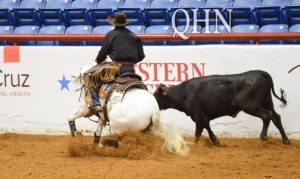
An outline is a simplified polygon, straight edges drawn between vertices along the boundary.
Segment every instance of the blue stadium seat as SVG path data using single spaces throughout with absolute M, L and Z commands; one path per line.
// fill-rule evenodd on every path
M 91 22 L 93 26 L 107 25 L 111 25 L 107 22 L 108 15 L 109 16 L 113 15 L 113 10 L 111 9 L 90 9 L 88 12 L 90 19 Z
M 161 25 L 169 25 L 170 23 L 170 18 L 171 18 L 167 8 L 145 8 L 144 11 L 143 16 L 145 20 L 146 26 Z
M 16 34 L 38 34 L 39 28 L 39 26 L 30 25 L 26 25 L 24 26 L 19 26 L 15 28 L 13 33 Z M 34 41 L 20 41 L 16 43 L 19 45 L 30 45 L 28 46 L 36 45 L 36 42 Z
M 169 45 L 195 45 L 196 43 L 196 41 L 186 40 L 182 39 L 184 40 L 177 40 L 167 41 L 166 44 Z M 193 25 L 189 25 L 191 26 L 188 26 L 188 28 L 184 34 L 187 36 L 188 36 L 188 34 L 193 32 L 194 25 L 193 27 Z M 185 31 L 186 26 L 184 25 L 180 26 L 177 26 L 177 30 L 180 32 L 181 32 Z M 202 29 L 202 27 L 197 25 L 196 28 L 197 28 L 197 32 L 200 33 L 201 33 Z
M 237 25 L 232 27 L 231 32 L 234 33 L 255 33 L 259 31 L 259 26 L 255 24 L 244 24 L 242 25 Z M 226 44 L 255 44 L 255 41 L 251 40 L 227 40 L 223 42 Z
M 144 23 L 143 18 L 141 12 L 140 14 L 141 10 L 138 8 L 118 8 L 119 13 L 120 12 L 124 12 L 126 16 L 126 18 L 130 20 L 130 25 L 144 25 Z
M 86 9 L 82 8 L 74 8 L 70 9 L 66 9 L 64 10 L 65 14 L 65 21 L 67 26 L 80 25 L 91 25 L 90 21 L 87 14 Z
M 9 9 L 0 9 L 0 26 L 14 25 L 14 24 L 10 11 L 9 13 Z
M 12 34 L 13 32 L 13 26 L 0 26 L 0 34 Z M 11 44 L 11 42 L 5 41 L 0 41 L 0 46 L 7 45 Z
M 124 0 L 99 0 L 98 5 L 97 3 L 97 8 L 103 8 L 116 9 L 120 7 L 123 7 L 124 3 Z
M 284 24 L 269 24 L 271 25 L 266 25 L 261 27 L 259 30 L 259 32 L 288 32 L 288 25 Z M 283 41 L 281 40 L 261 40 L 260 43 L 263 44 L 283 44 Z
M 216 23 L 220 25 L 224 25 L 223 24 L 220 18 L 218 17 L 216 21 L 217 12 L 216 14 L 215 10 L 218 10 L 225 19 L 228 24 L 229 22 L 228 17 L 228 13 L 225 9 L 225 11 L 222 10 L 222 8 L 213 8 L 209 10 L 209 25 L 215 25 Z M 204 8 L 199 10 L 199 16 L 201 20 L 206 19 L 206 12 L 203 10 L 208 8 Z M 202 26 L 205 26 L 205 23 L 204 22 L 200 22 L 201 27 Z
M 275 7 L 256 7 L 255 10 L 256 15 L 258 24 L 261 26 L 267 25 L 270 24 L 278 24 L 283 23 L 283 19 L 281 13 L 280 7 L 279 6 L 277 7 L 273 6 Z
M 198 41 L 195 43 L 199 45 L 210 44 L 224 44 L 224 41 L 222 40 L 204 40 L 200 41 Z M 228 32 L 224 25 L 218 25 L 217 28 L 218 28 L 218 32 L 223 33 L 228 33 Z M 216 26 L 214 25 L 210 25 L 208 28 L 208 30 L 210 33 L 214 33 L 215 32 Z M 202 27 L 202 33 L 206 33 L 205 32 L 207 28 L 208 27 L 204 27 L 203 29 Z
M 145 26 L 141 25 L 129 25 L 127 26 L 125 27 L 134 33 L 137 34 L 144 34 L 145 32 Z
M 223 8 L 223 9 L 227 8 L 232 7 L 233 1 L 234 0 L 207 0 L 206 5 L 206 7 L 215 8 Z
M 300 24 L 300 6 L 286 6 L 286 11 L 288 24 L 291 26 L 296 24 Z
M 44 8 L 46 9 L 39 9 L 39 15 L 41 23 L 42 24 L 46 26 L 53 25 L 65 25 L 63 14 L 62 10 L 60 9 L 50 9 Z
M 38 25 L 39 27 L 40 23 L 39 18 L 37 12 L 34 8 L 16 8 L 12 11 L 14 11 L 15 19 L 16 26 L 31 25 Z
M 124 3 L 124 8 L 137 8 L 142 9 L 150 7 L 150 4 L 151 0 L 126 0 Z
M 262 0 L 262 6 L 281 6 L 279 7 L 283 8 L 288 5 L 291 5 L 291 1 L 293 0 Z
M 44 8 L 46 3 L 46 0 L 22 0 L 19 7 L 24 8 L 33 8 L 35 9 Z
M 65 26 L 61 25 L 55 25 L 51 26 L 44 26 L 39 30 L 39 34 L 64 34 L 65 30 Z M 59 42 L 57 41 L 37 41 L 36 44 L 40 46 L 52 46 L 59 45 Z
M 12 10 L 14 8 L 19 7 L 20 1 L 21 0 L 0 0 L 0 9 L 7 9 Z
M 300 32 L 300 24 L 295 24 L 297 25 L 294 25 L 289 28 L 289 32 Z M 287 43 L 292 44 L 300 44 L 300 40 L 288 40 Z
M 72 4 L 72 0 L 47 0 L 46 7 L 47 8 L 58 9 L 62 9 L 71 8 Z
M 92 29 L 92 34 L 106 34 L 110 31 L 114 29 L 114 26 L 110 25 L 100 25 L 102 26 L 98 26 Z M 87 45 L 100 46 L 101 46 L 103 42 L 101 41 L 87 41 Z
M 72 3 L 72 8 L 83 8 L 87 9 L 96 8 L 97 4 L 97 0 L 74 0 Z
M 206 1 L 204 0 L 179 0 L 177 7 L 182 8 L 204 8 L 206 4 Z
M 300 5 L 300 0 L 292 0 L 292 3 L 290 4 L 295 5 Z
M 73 25 L 75 26 L 70 26 L 66 29 L 65 34 L 91 34 L 92 30 L 92 27 L 88 25 Z M 86 41 L 61 41 L 60 43 L 61 45 L 70 46 L 86 45 Z
M 249 8 L 253 9 L 253 8 L 261 6 L 261 0 L 234 0 L 233 5 L 233 7 Z
M 154 0 L 152 1 L 151 2 L 151 7 L 154 8 L 163 8 L 170 9 L 174 7 L 177 7 L 177 0 Z
M 167 25 L 153 25 L 155 26 L 150 26 L 146 28 L 145 33 L 146 34 L 172 34 L 173 29 L 172 28 L 171 26 Z M 165 45 L 166 43 L 166 41 L 156 41 L 153 40 L 149 41 L 144 41 L 142 42 L 146 45 Z
M 252 16 L 252 12 L 250 8 L 229 8 L 232 9 L 231 14 L 231 24 L 232 26 L 244 24 L 250 24 L 254 23 L 253 20 Z M 229 18 L 228 16 L 227 18 Z

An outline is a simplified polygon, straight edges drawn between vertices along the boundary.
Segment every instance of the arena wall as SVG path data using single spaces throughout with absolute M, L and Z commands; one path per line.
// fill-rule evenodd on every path
M 68 116 L 75 112 L 79 104 L 79 92 L 75 92 L 79 86 L 73 83 L 74 76 L 78 76 L 81 68 L 89 62 L 94 60 L 100 47 L 12 47 L 0 47 L 0 132 L 56 134 L 69 134 L 69 129 L 67 121 Z M 273 97 L 277 112 L 282 115 L 282 122 L 288 135 L 294 138 L 300 138 L 300 80 L 300 68 L 296 68 L 292 72 L 288 73 L 292 68 L 300 64 L 300 46 L 282 46 L 272 45 L 246 46 L 234 45 L 208 46 L 171 46 L 145 47 L 146 59 L 137 65 L 137 72 L 142 76 L 151 92 L 161 83 L 169 85 L 174 85 L 190 78 L 206 75 L 220 74 L 230 74 L 244 72 L 250 70 L 264 70 L 270 73 L 273 78 L 275 90 L 278 94 L 281 87 L 286 91 L 288 104 L 285 108 L 280 107 L 280 102 Z M 212 128 L 219 136 L 234 137 L 250 137 L 259 136 L 262 126 L 261 120 L 241 112 L 236 118 L 224 117 L 212 121 Z M 191 119 L 183 113 L 173 110 L 162 111 L 163 122 L 172 125 L 185 134 L 194 134 L 195 126 Z M 86 119 L 78 119 L 78 127 L 87 131 L 92 131 L 96 128 L 96 124 Z M 272 135 L 280 135 L 272 123 L 269 130 Z

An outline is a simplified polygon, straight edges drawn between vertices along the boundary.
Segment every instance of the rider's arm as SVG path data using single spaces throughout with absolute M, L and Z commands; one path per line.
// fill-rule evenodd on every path
M 100 64 L 106 59 L 110 49 L 112 39 L 111 41 L 111 38 L 107 35 L 104 40 L 103 43 L 103 44 L 95 60 L 98 64 Z
M 145 57 L 144 51 L 143 48 L 141 39 L 138 38 L 138 62 L 142 61 Z

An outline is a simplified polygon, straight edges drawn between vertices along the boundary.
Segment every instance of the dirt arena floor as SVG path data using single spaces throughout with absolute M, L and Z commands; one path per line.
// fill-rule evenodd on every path
M 161 179 L 166 178 L 210 178 L 214 179 L 219 178 L 293 178 L 297 179 L 300 178 L 300 140 L 291 140 L 292 145 L 283 145 L 280 139 L 269 139 L 268 143 L 263 143 L 258 139 L 244 139 L 220 138 L 221 146 L 217 147 L 211 145 L 207 138 L 202 138 L 200 143 L 196 145 L 190 144 L 190 153 L 187 157 L 175 156 L 161 151 L 162 140 L 149 134 L 140 134 L 127 132 L 119 136 L 109 137 L 121 139 L 122 143 L 119 148 L 106 147 L 104 148 L 94 148 L 92 144 L 93 137 L 79 137 L 74 139 L 69 136 L 25 135 L 6 133 L 0 135 L 0 179 L 37 178 L 61 179 L 70 178 L 75 179 L 80 178 L 84 179 L 89 178 L 107 178 L 111 179 L 128 178 L 134 178 L 138 179 L 143 178 L 157 178 Z M 193 138 L 189 137 L 185 139 L 192 142 Z

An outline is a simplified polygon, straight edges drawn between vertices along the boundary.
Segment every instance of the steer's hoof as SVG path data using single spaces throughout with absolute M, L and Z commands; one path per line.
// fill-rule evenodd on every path
M 290 145 L 291 144 L 289 140 L 287 139 L 282 141 L 284 142 L 283 143 L 286 145 Z

